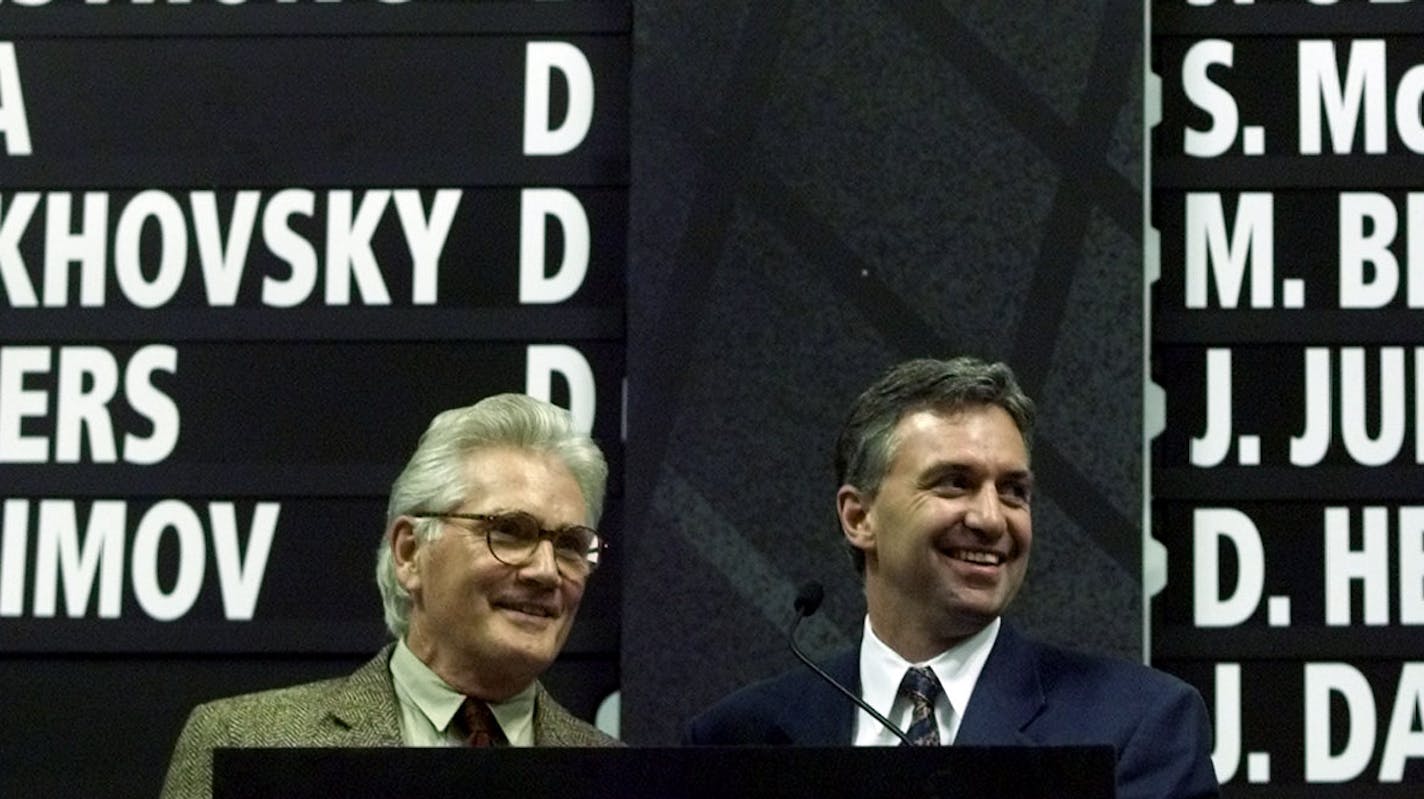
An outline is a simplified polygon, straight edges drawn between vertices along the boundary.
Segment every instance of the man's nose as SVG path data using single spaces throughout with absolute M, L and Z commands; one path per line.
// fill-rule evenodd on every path
M 559 577 L 558 564 L 552 541 L 545 539 L 538 542 L 527 563 L 520 567 L 519 571 L 522 578 L 541 583 L 550 584 L 557 584 Z
M 996 486 L 985 486 L 975 492 L 971 506 L 965 518 L 966 526 L 987 536 L 996 537 L 1004 533 L 1006 529 L 1006 525 L 1002 502 Z

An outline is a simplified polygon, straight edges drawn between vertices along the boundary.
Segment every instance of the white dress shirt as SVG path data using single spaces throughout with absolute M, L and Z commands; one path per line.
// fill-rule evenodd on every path
M 400 725 L 403 744 L 410 747 L 465 746 L 463 736 L 452 723 L 466 697 L 448 685 L 413 654 L 402 638 L 395 647 L 390 662 L 390 670 L 401 713 Z M 533 715 L 536 687 L 532 682 L 527 688 L 506 701 L 488 704 L 511 746 L 533 746 Z
M 887 646 L 874 632 L 867 615 L 865 623 L 859 659 L 860 697 L 903 731 L 910 726 L 913 709 L 908 699 L 897 694 L 906 671 L 913 666 L 926 666 L 932 669 L 945 691 L 935 701 L 935 715 L 941 742 L 946 745 L 954 741 L 965 709 L 999 631 L 1001 622 L 998 618 L 964 641 L 926 661 L 918 663 L 908 662 Z M 865 711 L 857 710 L 853 740 L 855 746 L 892 746 L 902 744 L 901 740 Z

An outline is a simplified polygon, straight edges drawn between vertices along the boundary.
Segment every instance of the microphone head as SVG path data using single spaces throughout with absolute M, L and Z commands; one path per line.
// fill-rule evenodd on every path
M 818 581 L 809 581 L 800 586 L 797 592 L 794 608 L 803 617 L 809 617 L 817 611 L 824 597 L 824 589 Z

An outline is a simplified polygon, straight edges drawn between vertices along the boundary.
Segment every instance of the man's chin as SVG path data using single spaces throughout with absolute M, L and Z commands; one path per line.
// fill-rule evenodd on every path
M 1004 613 L 1017 592 L 1018 586 L 1005 582 L 991 587 L 971 588 L 961 585 L 952 590 L 952 595 L 946 598 L 949 614 L 972 621 L 977 630 Z
M 951 608 L 947 615 L 947 621 L 956 639 L 970 636 L 981 630 L 1001 614 L 1003 607 L 1003 603 L 993 602 L 983 602 L 967 605 L 960 603 Z
M 526 664 L 541 671 L 549 666 L 559 654 L 563 644 L 563 637 L 553 630 L 545 630 L 534 634 L 521 629 L 514 629 L 506 632 L 496 646 L 502 656 Z

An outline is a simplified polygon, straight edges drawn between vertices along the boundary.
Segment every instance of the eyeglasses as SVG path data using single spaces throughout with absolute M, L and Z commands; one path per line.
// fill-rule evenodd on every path
M 595 569 L 607 544 L 595 529 L 580 525 L 568 525 L 555 530 L 545 530 L 533 515 L 522 511 L 493 514 L 416 512 L 408 515 L 417 518 L 455 519 L 474 522 L 483 527 L 487 545 L 492 555 L 500 562 L 510 566 L 518 567 L 526 565 L 533 560 L 540 541 L 550 540 L 557 562 L 569 574 L 579 576 L 587 575 Z

